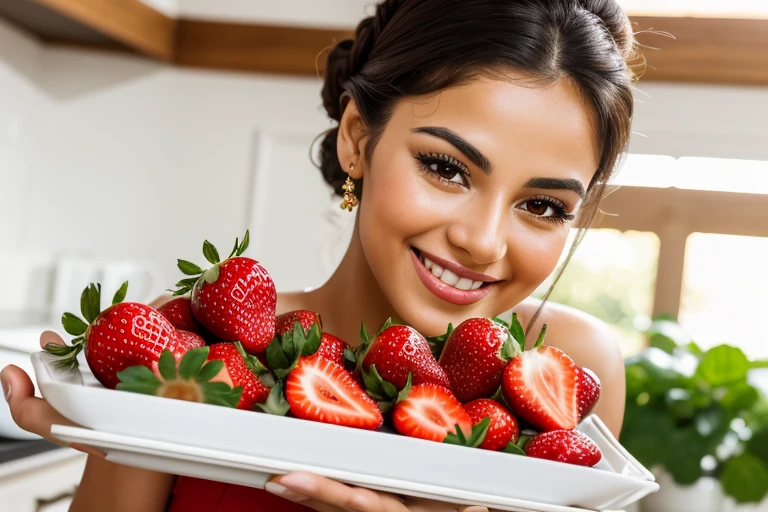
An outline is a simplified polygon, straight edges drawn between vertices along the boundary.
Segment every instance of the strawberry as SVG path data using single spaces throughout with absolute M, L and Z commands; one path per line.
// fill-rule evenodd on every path
M 265 401 L 270 393 L 270 387 L 274 384 L 274 380 L 270 373 L 255 356 L 247 354 L 239 342 L 223 342 L 212 345 L 208 356 L 209 361 L 219 360 L 224 363 L 223 369 L 213 380 L 226 383 L 233 387 L 237 386 L 243 390 L 241 399 L 237 405 L 237 409 L 252 410 L 257 403 Z
M 194 316 L 192 312 L 192 307 L 190 298 L 186 297 L 178 297 L 158 307 L 157 310 L 177 329 L 197 334 L 201 334 L 201 328 Z
M 235 242 L 235 246 L 228 258 L 221 262 L 217 249 L 206 240 L 203 246 L 203 251 L 206 258 L 213 266 L 204 271 L 199 266 L 184 260 L 178 260 L 178 266 L 185 275 L 193 276 L 180 280 L 173 295 L 183 295 L 191 291 L 192 310 L 196 319 L 215 336 L 220 339 L 230 341 L 240 341 L 248 353 L 258 353 L 265 349 L 274 336 L 275 325 L 276 292 L 274 283 L 264 267 L 255 260 L 241 256 L 249 244 L 249 235 L 247 231 L 242 243 Z
M 140 365 L 148 367 L 159 360 L 161 354 L 166 348 L 178 357 L 189 349 L 199 345 L 199 338 L 192 339 L 185 334 L 181 336 L 166 318 L 151 307 L 136 303 L 123 303 L 128 285 L 126 281 L 114 296 L 111 306 L 100 313 L 101 284 L 90 284 L 81 294 L 81 307 L 84 321 L 72 313 L 64 313 L 62 320 L 65 331 L 75 337 L 70 346 L 48 345 L 44 349 L 58 357 L 57 365 L 74 370 L 78 365 L 77 356 L 83 349 L 89 367 L 94 375 L 105 387 L 114 389 L 118 382 L 117 374 L 129 366 Z
M 177 335 L 181 344 L 188 350 L 192 348 L 198 348 L 206 346 L 205 340 L 199 335 L 193 332 L 182 330 L 177 330 Z
M 376 404 L 362 389 L 350 374 L 341 366 L 324 358 L 315 355 L 301 358 L 285 380 L 285 398 L 290 406 L 290 412 L 298 418 L 344 426 L 372 430 L 378 429 L 383 424 L 383 418 Z
M 319 314 L 308 310 L 297 310 L 278 315 L 275 320 L 275 335 L 281 335 L 287 333 L 293 330 L 295 323 L 299 322 L 304 330 L 307 331 L 316 323 L 322 331 L 322 322 Z
M 599 463 L 602 458 L 602 453 L 594 442 L 584 434 L 578 431 L 566 430 L 554 430 L 537 435 L 529 440 L 525 447 L 525 451 L 528 456 L 583 466 L 591 467 Z
M 464 408 L 472 420 L 473 425 L 477 425 L 486 418 L 490 419 L 488 430 L 484 440 L 479 446 L 479 448 L 490 450 L 502 450 L 511 443 L 513 444 L 517 442 L 519 435 L 519 431 L 518 424 L 514 416 L 509 412 L 499 403 L 491 399 L 481 398 L 470 402 L 464 405 Z
M 329 333 L 322 333 L 321 342 L 316 354 L 340 365 L 344 367 L 345 361 L 344 353 L 348 346 L 343 340 Z
M 450 389 L 450 382 L 444 370 L 439 365 L 432 354 L 428 341 L 417 331 L 411 327 L 403 325 L 393 325 L 390 318 L 373 339 L 369 339 L 364 324 L 361 329 L 362 344 L 354 351 L 358 371 L 362 377 L 368 393 L 386 408 L 385 403 L 391 404 L 396 398 L 398 394 L 406 385 L 409 374 L 412 374 L 412 384 L 416 385 L 430 383 Z
M 601 387 L 600 381 L 596 374 L 587 368 L 582 367 L 579 376 L 577 396 L 578 412 L 580 419 L 586 417 L 593 409 L 600 397 Z
M 509 360 L 519 353 L 518 345 L 514 343 L 507 327 L 488 318 L 470 318 L 459 325 L 449 334 L 442 351 L 439 361 L 440 366 L 444 369 L 450 381 L 451 388 L 459 402 L 466 403 L 476 399 L 489 397 L 497 391 L 501 382 L 502 374 Z
M 200 402 L 231 407 L 237 406 L 241 399 L 242 387 L 232 388 L 226 383 L 212 381 L 224 368 L 224 362 L 217 360 L 205 363 L 209 353 L 209 347 L 190 349 L 178 362 L 170 351 L 164 350 L 158 360 L 159 375 L 154 374 L 149 368 L 140 365 L 129 367 L 117 374 L 119 381 L 116 388 L 120 390 L 189 401 Z
M 395 429 L 402 435 L 438 442 L 444 442 L 451 433 L 471 435 L 472 431 L 472 420 L 460 403 L 448 389 L 432 383 L 422 383 L 405 388 L 393 410 L 393 421 Z
M 306 331 L 301 322 L 297 320 L 293 325 L 292 329 L 277 335 L 268 346 L 265 353 L 267 364 L 277 378 L 281 379 L 288 375 L 298 362 L 301 357 L 309 357 L 317 352 L 322 340 L 319 324 L 314 322 Z
M 563 351 L 553 347 L 542 345 L 546 329 L 545 325 L 534 348 L 524 352 L 524 338 L 518 339 L 522 352 L 511 360 L 504 371 L 502 379 L 502 386 L 504 397 L 515 413 L 542 431 L 557 430 L 573 430 L 579 422 L 578 406 L 576 399 L 580 369 Z

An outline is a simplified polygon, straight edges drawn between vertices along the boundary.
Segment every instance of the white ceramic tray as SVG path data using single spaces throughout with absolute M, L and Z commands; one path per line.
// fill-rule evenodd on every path
M 465 504 L 480 504 L 498 509 L 515 511 L 566 512 L 571 506 L 589 509 L 619 509 L 659 489 L 652 475 L 621 447 L 597 416 L 591 415 L 578 427 L 598 444 L 605 457 L 595 469 L 483 450 L 470 449 L 379 432 L 372 432 L 284 417 L 105 389 L 87 371 L 71 374 L 56 369 L 49 354 L 42 352 L 31 355 L 39 387 L 48 402 L 68 419 L 88 429 L 54 426 L 52 433 L 64 440 L 81 442 L 104 449 L 114 462 L 261 488 L 268 476 L 301 469 L 356 485 L 408 495 L 422 496 Z

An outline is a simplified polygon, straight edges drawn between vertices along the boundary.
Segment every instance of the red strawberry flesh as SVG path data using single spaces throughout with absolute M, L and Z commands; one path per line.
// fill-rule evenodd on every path
M 472 428 L 472 420 L 452 393 L 444 387 L 432 384 L 420 384 L 412 387 L 408 396 L 402 401 L 396 404 L 393 411 L 393 422 L 396 430 L 403 435 L 438 442 L 444 441 L 448 434 L 455 431 L 458 424 L 465 435 L 469 436 Z
M 578 423 L 578 412 L 576 396 L 579 369 L 567 355 L 559 349 L 549 346 L 542 346 L 517 355 L 505 369 L 502 381 L 504 396 L 516 414 L 541 430 L 572 430 Z
M 384 420 L 377 405 L 362 389 L 349 372 L 339 365 L 324 358 L 315 355 L 301 358 L 296 366 L 287 377 L 285 387 L 285 396 L 290 406 L 291 413 L 298 418 L 314 421 L 364 429 L 374 430 L 380 427 Z

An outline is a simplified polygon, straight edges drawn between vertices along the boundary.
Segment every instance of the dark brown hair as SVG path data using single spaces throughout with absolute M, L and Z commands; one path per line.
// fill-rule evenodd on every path
M 324 106 L 332 119 L 340 121 L 347 98 L 354 99 L 369 137 L 365 155 L 369 159 L 398 101 L 405 98 L 426 95 L 483 76 L 504 77 L 505 71 L 513 70 L 531 78 L 536 84 L 547 84 L 563 79 L 573 81 L 593 111 L 600 155 L 598 165 L 579 215 L 580 230 L 566 260 L 570 259 L 596 214 L 607 183 L 628 144 L 633 110 L 632 84 L 633 74 L 627 62 L 635 50 L 633 33 L 628 18 L 615 0 L 386 0 L 378 4 L 374 15 L 362 20 L 356 30 L 354 40 L 341 40 L 329 54 L 322 93 Z M 326 180 L 340 196 L 347 175 L 337 158 L 338 127 L 326 132 L 320 148 L 320 167 Z M 556 282 L 563 270 L 564 264 L 556 274 Z M 356 183 L 357 191 L 361 191 L 362 183 Z

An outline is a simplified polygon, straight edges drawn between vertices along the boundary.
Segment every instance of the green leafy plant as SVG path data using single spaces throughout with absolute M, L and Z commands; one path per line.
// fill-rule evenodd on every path
M 739 348 L 725 344 L 702 351 L 669 316 L 655 319 L 647 331 L 650 347 L 626 359 L 627 397 L 624 424 L 620 439 L 621 443 L 646 467 L 662 467 L 681 485 L 691 484 L 704 475 L 718 477 L 725 492 L 740 503 L 762 501 L 768 494 L 768 398 L 748 382 L 749 370 L 766 367 L 766 361 L 750 361 Z

